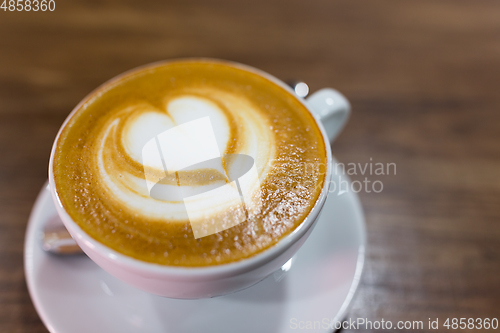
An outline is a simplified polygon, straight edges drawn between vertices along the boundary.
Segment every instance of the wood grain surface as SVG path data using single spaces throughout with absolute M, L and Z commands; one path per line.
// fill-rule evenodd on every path
M 0 12 L 0 332 L 46 332 L 30 300 L 23 273 L 23 242 L 28 216 L 37 193 L 47 177 L 47 164 L 52 142 L 60 125 L 71 110 L 86 94 L 106 80 L 133 67 L 158 60 L 192 56 L 214 57 L 242 62 L 264 70 L 282 79 L 300 79 L 308 82 L 313 91 L 330 85 L 343 92 L 352 102 L 353 114 L 347 127 L 333 146 L 334 155 L 343 163 L 396 163 L 396 174 L 368 177 L 370 181 L 380 180 L 384 185 L 382 193 L 359 193 L 367 218 L 368 246 L 366 265 L 359 290 L 347 318 L 398 321 L 461 317 L 500 318 L 500 1 L 379 1 L 369 2 L 321 0 L 111 1 L 56 1 L 55 12 Z M 362 181 L 366 176 L 357 174 L 352 179 Z

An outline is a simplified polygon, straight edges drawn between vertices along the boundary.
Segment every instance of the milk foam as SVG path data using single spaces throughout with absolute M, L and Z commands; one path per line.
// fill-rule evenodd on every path
M 166 99 L 162 109 L 145 103 L 129 106 L 112 114 L 101 133 L 100 146 L 97 152 L 97 168 L 100 180 L 109 194 L 119 202 L 124 210 L 166 223 L 183 223 L 190 220 L 196 238 L 218 231 L 242 222 L 250 214 L 256 214 L 260 206 L 260 179 L 264 179 L 272 166 L 275 150 L 274 137 L 266 116 L 244 97 L 214 89 L 205 89 Z M 132 172 L 117 159 L 121 152 L 144 169 L 143 173 Z M 236 154 L 252 157 L 254 165 L 239 176 L 243 159 L 233 158 Z M 211 230 L 197 222 L 210 220 L 216 222 Z M 152 195 L 153 186 L 156 195 Z
M 206 60 L 194 60 L 157 64 L 134 71 L 110 82 L 84 100 L 62 128 L 54 150 L 52 167 L 55 189 L 64 208 L 75 222 L 92 238 L 120 253 L 143 261 L 164 265 L 196 267 L 229 263 L 248 258 L 272 246 L 302 223 L 313 208 L 325 186 L 326 172 L 318 166 L 327 161 L 327 152 L 321 132 L 311 114 L 295 96 L 264 76 L 230 64 Z M 188 143 L 183 129 L 193 132 L 198 143 Z M 202 132 L 208 122 L 211 135 Z

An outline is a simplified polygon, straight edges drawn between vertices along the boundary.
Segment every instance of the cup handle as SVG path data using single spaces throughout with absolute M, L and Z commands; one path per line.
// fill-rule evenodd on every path
M 348 120 L 351 109 L 349 101 L 339 92 L 331 88 L 324 88 L 314 93 L 306 98 L 306 103 L 314 114 L 319 118 L 325 129 L 330 143 L 336 138 L 343 128 Z

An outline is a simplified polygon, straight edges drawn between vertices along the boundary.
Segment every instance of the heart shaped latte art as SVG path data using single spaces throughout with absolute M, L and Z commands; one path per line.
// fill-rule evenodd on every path
M 163 108 L 156 107 L 147 103 L 139 103 L 125 107 L 121 110 L 112 114 L 101 131 L 100 144 L 96 149 L 96 166 L 100 180 L 109 194 L 120 202 L 124 210 L 166 223 L 184 223 L 188 220 L 193 220 L 193 215 L 187 215 L 185 202 L 179 197 L 164 197 L 161 201 L 151 196 L 151 188 L 157 184 L 165 189 L 182 188 L 182 193 L 195 199 L 191 200 L 191 210 L 196 213 L 197 219 L 227 220 L 231 216 L 246 216 L 255 210 L 247 209 L 255 202 L 259 202 L 259 179 L 263 179 L 271 168 L 275 150 L 274 137 L 267 118 L 245 98 L 222 91 L 205 89 L 201 91 L 190 91 L 181 95 L 165 97 Z M 182 125 L 194 123 L 203 119 L 209 121 L 220 159 L 212 159 L 210 163 L 192 163 L 204 160 L 199 156 L 206 153 L 202 140 L 196 144 L 183 134 Z M 223 157 L 239 155 L 252 157 L 255 164 L 255 176 L 242 187 L 238 188 L 231 177 L 231 169 L 235 169 L 238 164 L 235 160 Z M 145 158 L 144 152 L 146 148 L 171 129 L 178 129 L 176 136 L 169 143 L 168 148 L 174 158 Z M 239 199 L 240 195 L 251 200 L 243 205 Z M 215 195 L 209 191 L 217 188 L 220 193 Z M 196 198 L 189 194 L 197 194 Z

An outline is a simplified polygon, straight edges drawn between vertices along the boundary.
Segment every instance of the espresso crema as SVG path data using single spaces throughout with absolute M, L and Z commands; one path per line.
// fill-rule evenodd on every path
M 87 97 L 62 129 L 55 148 L 53 171 L 57 195 L 66 211 L 85 232 L 101 243 L 125 255 L 148 262 L 177 266 L 203 266 L 227 263 L 250 257 L 272 246 L 302 223 L 317 201 L 325 182 L 326 149 L 321 133 L 309 111 L 289 92 L 270 80 L 241 66 L 210 60 L 193 60 L 168 62 L 140 68 L 111 81 Z M 241 160 L 248 164 L 242 168 Z

